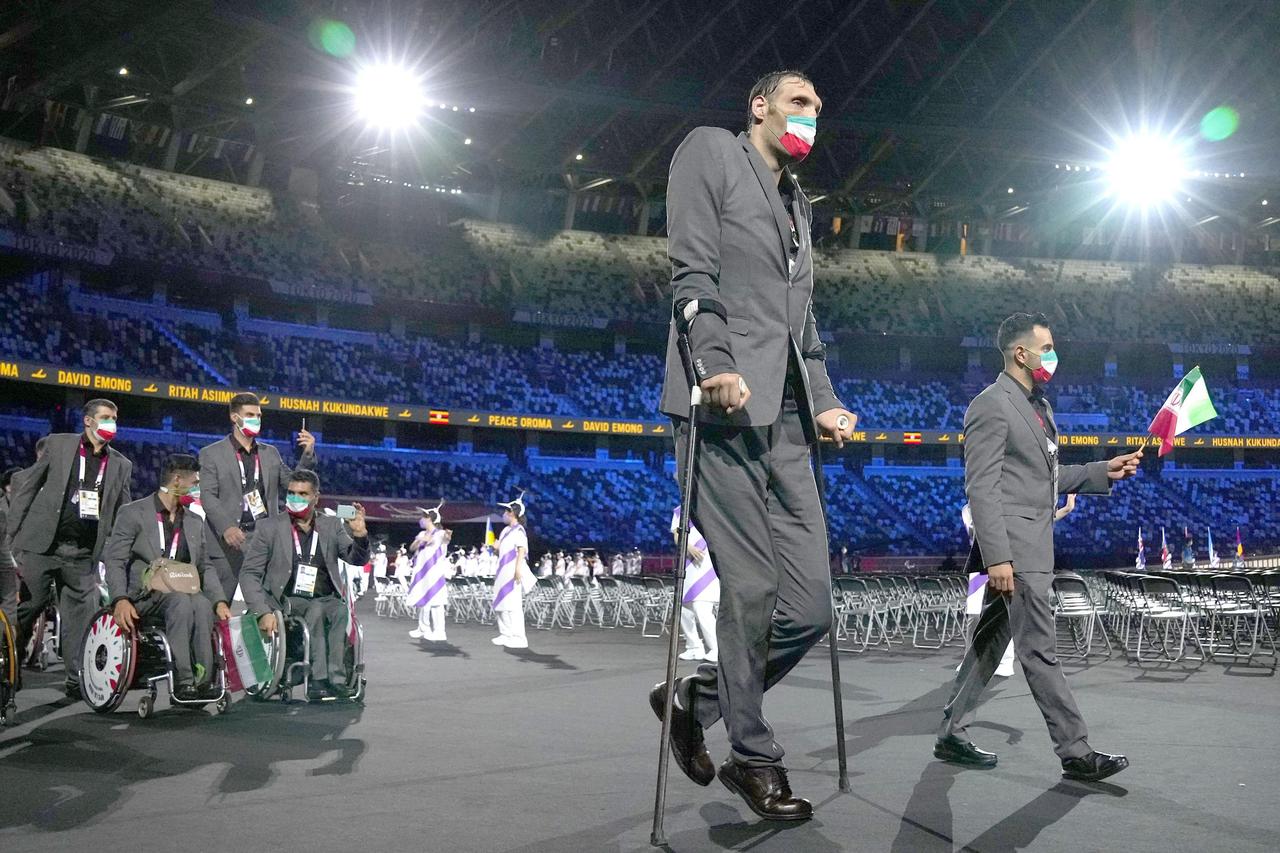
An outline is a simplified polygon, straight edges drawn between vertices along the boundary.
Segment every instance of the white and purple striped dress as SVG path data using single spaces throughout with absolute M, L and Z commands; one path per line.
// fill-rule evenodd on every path
M 505 528 L 500 535 L 498 543 L 498 566 L 493 585 L 494 597 L 491 606 L 495 612 L 523 611 L 523 593 L 516 574 L 519 548 L 524 548 L 527 554 L 528 542 L 527 535 L 522 525 L 517 524 Z M 527 566 L 523 569 L 528 572 Z
M 690 523 L 689 546 L 703 551 L 703 558 L 696 563 L 690 558 L 686 558 L 686 577 L 682 603 L 687 606 L 699 601 L 720 602 L 720 584 L 711 559 L 706 541 L 695 525 Z M 675 507 L 670 528 L 673 533 L 679 531 L 680 507 Z
M 414 562 L 412 579 L 406 599 L 410 606 L 418 608 L 447 605 L 448 601 L 447 581 L 452 568 L 446 557 L 446 532 L 438 527 L 430 536 L 427 542 L 418 553 Z

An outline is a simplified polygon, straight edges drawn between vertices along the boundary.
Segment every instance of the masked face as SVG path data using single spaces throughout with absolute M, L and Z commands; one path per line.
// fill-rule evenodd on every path
M 312 508 L 312 499 L 304 495 L 290 493 L 286 497 L 285 503 L 286 509 L 289 515 L 295 518 L 304 518 L 308 516 Z
M 247 416 L 237 416 L 236 423 L 237 429 L 244 435 L 249 438 L 253 438 L 260 434 L 261 428 L 261 415 L 249 415 Z
M 114 438 L 117 433 L 117 422 L 114 414 L 105 414 L 95 418 L 91 419 L 92 423 L 91 430 L 93 435 L 99 440 L 105 443 L 109 443 Z
M 786 115 L 785 131 L 778 137 L 781 144 L 794 161 L 799 162 L 806 158 L 812 149 L 816 135 L 816 118 L 802 115 Z
M 1039 384 L 1046 384 L 1051 380 L 1058 366 L 1058 359 L 1056 351 L 1051 350 L 1047 352 L 1038 354 L 1028 351 L 1028 358 L 1025 364 L 1030 371 L 1035 382 Z

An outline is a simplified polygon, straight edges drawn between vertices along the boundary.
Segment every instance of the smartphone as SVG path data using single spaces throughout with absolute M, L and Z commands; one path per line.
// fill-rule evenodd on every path
M 301 430 L 304 431 L 307 429 L 306 422 L 306 418 L 304 415 L 301 420 Z
M 339 504 L 336 509 L 336 516 L 341 519 L 348 520 L 355 519 L 357 512 L 354 505 L 343 505 Z

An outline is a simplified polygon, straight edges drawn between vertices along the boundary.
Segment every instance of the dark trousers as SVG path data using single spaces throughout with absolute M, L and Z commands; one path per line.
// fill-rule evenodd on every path
M 1092 751 L 1087 742 L 1087 730 L 1056 655 L 1056 628 L 1048 600 L 1053 575 L 1047 572 L 1015 573 L 1014 593 L 1008 597 L 995 592 L 988 585 L 982 610 L 944 712 L 939 736 L 954 735 L 967 741 L 967 729 L 974 719 L 978 700 L 991 678 L 1011 638 L 1032 694 L 1045 720 L 1057 755 L 1061 758 L 1081 757 Z
M 97 572 L 93 563 L 91 550 L 71 543 L 60 543 L 44 554 L 24 553 L 22 560 L 23 579 L 33 597 L 18 605 L 18 649 L 25 649 L 38 616 L 48 607 L 51 586 L 55 584 L 61 591 L 59 606 L 61 621 L 61 647 L 67 681 L 78 681 L 81 668 L 81 654 L 85 632 L 100 603 Z
M 790 403 L 768 427 L 728 427 L 710 424 L 700 427 L 697 490 L 691 516 L 708 543 L 709 552 L 722 585 L 717 627 L 719 664 L 704 664 L 683 686 L 682 704 L 688 700 L 704 728 L 724 718 L 734 760 L 756 766 L 780 764 L 784 753 L 762 711 L 763 693 L 786 675 L 828 630 L 833 616 L 826 532 L 800 416 Z M 688 444 L 687 423 L 676 422 L 677 459 L 682 471 Z
M 150 620 L 162 619 L 173 660 L 175 682 L 179 685 L 190 685 L 196 683 L 192 659 L 204 667 L 204 676 L 199 683 L 207 682 L 213 675 L 215 669 L 212 634 L 214 618 L 213 605 L 203 594 L 169 593 L 152 592 L 134 605 L 140 617 Z
M 286 602 L 289 614 L 301 618 L 307 626 L 310 637 L 311 679 L 316 680 L 329 680 L 335 684 L 344 684 L 347 676 L 344 658 L 348 628 L 348 618 L 347 605 L 338 595 L 313 598 L 286 596 Z

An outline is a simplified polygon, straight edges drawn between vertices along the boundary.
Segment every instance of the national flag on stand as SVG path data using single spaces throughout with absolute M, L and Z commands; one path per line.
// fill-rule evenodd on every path
M 1167 542 L 1164 529 L 1162 525 L 1162 539 L 1161 556 L 1162 568 L 1166 570 L 1172 569 L 1172 562 L 1171 555 L 1167 547 Z
M 1220 560 L 1214 548 L 1211 529 L 1207 527 L 1207 536 L 1208 552 L 1209 566 L 1212 568 L 1218 568 L 1220 564 Z
M 1146 566 L 1145 550 L 1141 528 L 1139 528 L 1138 535 L 1138 548 L 1137 557 L 1135 563 L 1135 568 L 1140 571 L 1144 570 Z
M 267 654 L 267 647 L 259 630 L 256 618 L 251 613 L 215 623 L 221 639 L 226 660 L 226 671 L 229 690 L 242 692 L 248 688 L 261 686 L 270 680 L 272 673 Z
M 1237 526 L 1237 533 L 1236 554 L 1237 558 L 1243 558 L 1243 548 L 1241 536 L 1239 528 Z
M 1149 426 L 1148 433 L 1161 440 L 1158 456 L 1162 457 L 1173 450 L 1173 438 L 1200 424 L 1218 416 L 1210 399 L 1200 368 L 1196 366 L 1189 371 L 1171 393 Z

